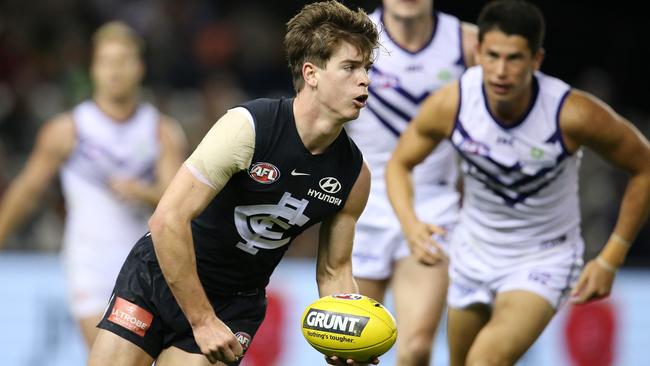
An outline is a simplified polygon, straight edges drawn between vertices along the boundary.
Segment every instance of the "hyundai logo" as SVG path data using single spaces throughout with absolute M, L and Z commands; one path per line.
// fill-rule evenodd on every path
M 326 178 L 322 178 L 319 182 L 319 185 L 322 190 L 330 194 L 332 194 L 336 193 L 341 190 L 341 185 L 340 183 L 336 178 L 332 177 L 324 177 Z

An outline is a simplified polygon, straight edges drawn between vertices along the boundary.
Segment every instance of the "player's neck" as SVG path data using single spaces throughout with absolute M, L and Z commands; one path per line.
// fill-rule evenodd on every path
M 138 104 L 138 99 L 137 95 L 123 98 L 111 98 L 97 93 L 93 95 L 93 100 L 101 110 L 104 113 L 112 119 L 118 122 L 123 122 L 128 120 L 134 114 Z
M 387 31 L 393 41 L 403 48 L 414 52 L 420 50 L 430 40 L 434 25 L 434 20 L 433 16 L 428 15 L 415 18 L 401 18 L 385 13 L 383 21 Z
M 488 100 L 488 104 L 492 114 L 501 121 L 507 124 L 515 123 L 521 119 L 528 110 L 531 103 L 535 102 L 531 100 L 532 92 L 532 88 L 527 88 L 524 92 L 510 100 Z
M 336 140 L 342 130 L 344 121 L 337 121 L 328 113 L 323 111 L 319 103 L 315 100 L 311 100 L 309 96 L 303 93 L 299 93 L 294 100 L 293 109 L 296 128 L 305 148 L 311 153 L 315 155 L 325 152 L 330 145 Z

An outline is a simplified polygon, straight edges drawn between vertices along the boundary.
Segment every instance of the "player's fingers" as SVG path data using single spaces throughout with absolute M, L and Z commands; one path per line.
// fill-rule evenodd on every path
M 241 356 L 243 353 L 243 348 L 242 344 L 239 341 L 235 340 L 235 342 L 230 344 L 230 348 L 236 357 L 237 356 Z
M 579 278 L 571 292 L 571 296 L 576 296 L 581 292 L 583 291 L 584 285 L 585 287 L 587 277 L 584 272 L 583 272 Z
M 576 294 L 574 298 L 573 303 L 580 304 L 582 304 L 594 298 L 595 297 L 597 292 L 595 288 L 594 287 L 590 285 L 589 281 L 585 280 L 585 281 L 578 293 Z
M 421 263 L 429 266 L 433 266 L 437 264 L 441 261 L 439 256 L 427 250 L 424 250 L 419 259 Z
M 341 363 L 339 360 L 337 356 L 325 356 L 326 362 L 330 365 L 341 365 Z
M 439 260 L 444 261 L 448 261 L 448 256 L 447 254 L 441 245 L 436 241 L 432 240 L 431 245 L 430 243 L 429 251 L 433 253 L 434 255 L 438 257 Z
M 426 224 L 428 230 L 431 234 L 444 235 L 446 234 L 446 230 L 444 228 L 431 224 Z
M 210 353 L 204 353 L 205 356 L 211 364 L 216 364 L 217 361 L 218 363 L 218 358 L 212 354 L 214 353 L 212 352 L 208 352 Z
M 429 259 L 430 253 L 428 253 L 427 247 L 420 244 L 417 244 L 412 246 L 412 255 L 420 262 L 424 264 L 429 265 L 430 257 Z
M 235 354 L 230 348 L 226 348 L 221 352 L 223 356 L 223 361 L 225 361 L 229 363 L 231 362 L 235 362 L 237 360 L 237 356 Z

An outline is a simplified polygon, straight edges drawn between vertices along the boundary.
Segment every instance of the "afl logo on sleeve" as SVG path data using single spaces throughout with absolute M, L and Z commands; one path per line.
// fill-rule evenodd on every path
M 249 176 L 257 182 L 264 184 L 270 184 L 275 182 L 280 176 L 280 172 L 277 167 L 270 163 L 262 162 L 258 162 L 251 166 L 249 170 Z

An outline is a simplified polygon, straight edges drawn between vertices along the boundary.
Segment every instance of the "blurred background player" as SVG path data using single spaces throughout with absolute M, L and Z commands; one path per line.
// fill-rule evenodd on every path
M 320 296 L 359 292 L 352 274 L 351 255 L 355 223 L 366 205 L 371 177 L 359 150 L 343 129 L 345 123 L 357 118 L 368 96 L 368 72 L 378 40 L 377 30 L 363 10 L 352 11 L 335 0 L 308 4 L 288 22 L 284 43 L 295 89 L 295 98 L 256 99 L 229 110 L 212 128 L 178 172 L 161 199 L 150 221 L 151 231 L 140 240 L 128 256 L 117 279 L 109 307 L 99 326 L 101 330 L 90 354 L 89 365 L 150 365 L 155 358 L 157 365 L 207 365 L 211 363 L 238 365 L 266 315 L 266 288 L 272 274 L 294 238 L 310 226 L 321 222 L 316 267 L 316 278 Z M 329 357 L 326 362 L 333 365 L 352 365 L 353 361 Z
M 478 66 L 468 70 L 457 83 L 445 87 L 430 97 L 402 137 L 387 167 L 387 181 L 390 200 L 402 222 L 416 222 L 418 218 L 413 208 L 413 192 L 407 174 L 444 139 L 450 139 L 463 159 L 464 198 L 459 222 L 450 245 L 450 284 L 448 298 L 448 337 L 452 365 L 513 365 L 535 341 L 573 289 L 573 302 L 582 303 L 608 296 L 617 270 L 622 264 L 650 209 L 650 145 L 645 137 L 626 120 L 597 98 L 538 71 L 543 59 L 544 18 L 536 6 L 520 0 L 499 0 L 487 4 L 478 17 L 479 34 Z M 576 284 L 582 264 L 584 245 L 581 235 L 577 179 L 582 146 L 587 146 L 630 176 L 620 207 L 618 220 L 606 244 L 595 259 L 588 262 Z M 422 251 L 426 251 L 431 244 L 424 226 L 403 225 L 410 237 L 417 237 Z M 433 262 L 441 260 L 439 254 L 427 252 Z
M 97 332 L 95 327 L 104 311 L 117 274 L 132 245 L 147 229 L 147 221 L 162 192 L 185 157 L 186 147 L 184 134 L 176 121 L 162 114 L 154 107 L 140 99 L 140 86 L 145 72 L 142 41 L 130 27 L 120 22 L 110 22 L 100 27 L 94 34 L 91 73 L 94 88 L 92 99 L 82 102 L 69 112 L 60 115 L 47 122 L 40 130 L 30 157 L 3 197 L 0 207 L 0 243 L 38 207 L 39 198 L 59 172 L 66 205 L 66 215 L 62 254 L 67 280 L 72 315 L 77 320 L 87 345 L 91 345 Z
M 386 193 L 385 178 L 385 166 L 402 132 L 416 113 L 421 103 L 428 95 L 447 83 L 460 77 L 466 67 L 473 64 L 473 54 L 477 41 L 477 28 L 445 13 L 434 12 L 432 0 L 405 1 L 401 0 L 383 0 L 383 6 L 376 9 L 370 16 L 380 31 L 380 50 L 370 72 L 371 83 L 367 108 L 362 111 L 359 118 L 345 127 L 363 152 L 372 173 L 372 182 L 369 202 L 357 225 L 353 253 L 353 270 L 361 293 L 382 302 L 387 288 L 391 284 L 399 332 L 396 363 L 401 366 L 429 365 L 434 337 L 444 307 L 447 287 L 447 263 L 439 263 L 434 266 L 426 262 L 416 246 L 410 249 L 399 222 L 392 209 Z M 455 151 L 450 143 L 444 141 L 413 173 L 416 212 L 420 220 L 451 231 L 458 218 L 457 165 Z M 445 235 L 438 235 L 435 240 L 446 247 Z M 422 225 L 418 222 L 405 221 L 404 225 Z

